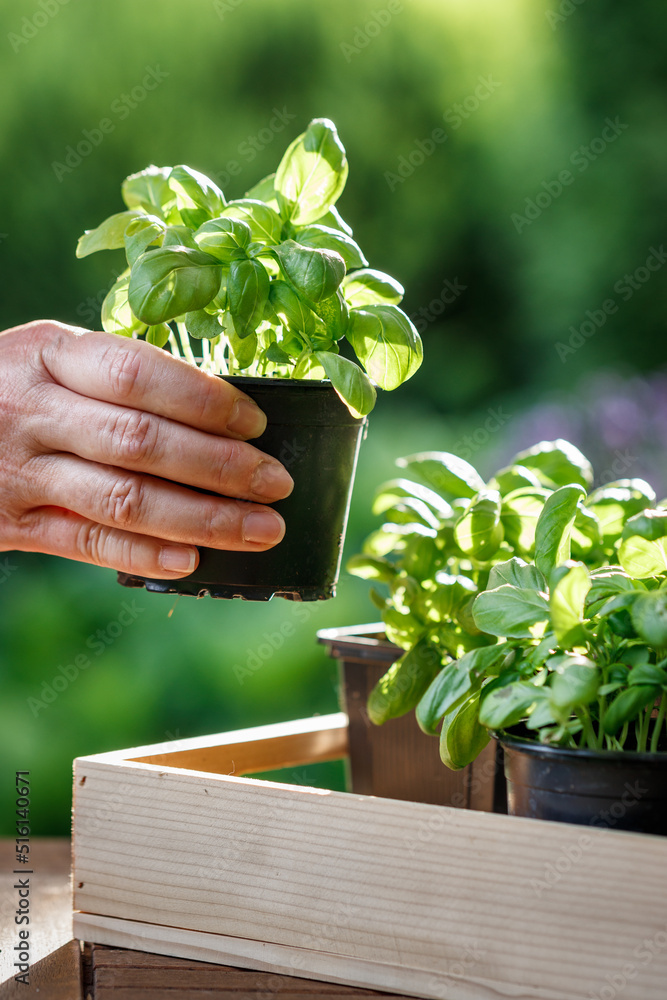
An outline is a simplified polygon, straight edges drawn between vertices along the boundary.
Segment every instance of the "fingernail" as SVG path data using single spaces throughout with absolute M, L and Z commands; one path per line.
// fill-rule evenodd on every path
M 244 541 L 266 544 L 274 543 L 282 539 L 285 528 L 284 520 L 276 512 L 262 511 L 256 511 L 246 515 L 243 521 L 242 533 Z
M 197 553 L 195 549 L 183 547 L 171 546 L 166 546 L 161 548 L 159 560 L 161 566 L 165 571 L 172 572 L 177 572 L 185 574 L 192 573 L 195 568 Z
M 293 491 L 294 481 L 287 471 L 279 462 L 263 460 L 257 467 L 251 480 L 251 488 L 254 493 L 273 500 L 282 499 L 288 496 Z
M 267 420 L 261 409 L 251 399 L 240 397 L 235 403 L 227 424 L 228 430 L 244 438 L 255 438 L 260 436 L 266 428 Z

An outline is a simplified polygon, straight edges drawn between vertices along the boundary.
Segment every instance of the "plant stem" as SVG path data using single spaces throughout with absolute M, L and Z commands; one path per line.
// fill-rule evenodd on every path
M 187 330 L 184 324 L 176 322 L 177 328 L 182 351 L 184 358 L 192 365 L 196 366 L 197 362 L 192 351 Z
M 656 753 L 658 750 L 658 745 L 662 728 L 664 723 L 667 712 L 667 693 L 664 691 L 661 697 L 658 715 L 655 723 L 651 741 L 651 752 Z
M 583 709 L 581 713 L 578 713 L 583 725 L 583 731 L 582 735 L 586 738 L 582 742 L 590 749 L 594 750 L 599 749 L 597 739 L 590 715 L 587 710 Z
M 176 357 L 182 357 L 181 351 L 176 337 L 170 327 L 169 342 L 172 354 Z
M 621 734 L 617 741 L 619 745 L 619 749 L 624 749 L 625 743 L 627 739 L 629 728 L 629 722 L 626 722 L 621 730 Z
M 647 707 L 641 722 L 640 737 L 640 741 L 638 747 L 638 752 L 645 752 L 647 748 L 648 735 L 650 724 L 651 716 L 653 709 L 653 703 Z

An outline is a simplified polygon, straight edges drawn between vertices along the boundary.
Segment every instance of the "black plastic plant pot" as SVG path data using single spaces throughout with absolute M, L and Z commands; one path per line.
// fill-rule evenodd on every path
M 499 737 L 504 753 L 509 815 L 663 835 L 667 835 L 667 753 L 642 753 L 569 749 L 547 746 L 519 736 L 503 733 Z
M 256 447 L 281 461 L 294 479 L 295 487 L 289 497 L 272 505 L 286 521 L 286 533 L 281 543 L 266 552 L 250 553 L 199 548 L 200 561 L 196 571 L 186 578 L 174 581 L 147 579 L 119 573 L 118 580 L 123 585 L 161 593 L 265 601 L 277 596 L 298 601 L 326 600 L 335 595 L 358 452 L 366 420 L 353 417 L 328 381 L 307 381 L 236 376 L 225 379 L 253 398 L 267 416 L 267 429 L 261 437 L 250 442 Z

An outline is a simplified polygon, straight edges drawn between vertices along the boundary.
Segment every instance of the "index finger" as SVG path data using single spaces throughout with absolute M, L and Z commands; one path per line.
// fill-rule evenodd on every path
M 50 376 L 61 385 L 84 396 L 153 413 L 208 432 L 240 439 L 256 438 L 262 434 L 266 426 L 266 418 L 260 408 L 245 394 L 227 382 L 143 341 L 129 339 L 103 332 L 88 332 L 80 334 L 66 327 L 54 324 L 55 334 L 42 349 L 42 360 Z

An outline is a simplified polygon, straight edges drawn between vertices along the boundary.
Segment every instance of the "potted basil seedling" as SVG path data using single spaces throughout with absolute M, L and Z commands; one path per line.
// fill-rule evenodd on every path
M 101 249 L 125 249 L 127 265 L 102 304 L 103 329 L 126 337 L 141 338 L 239 386 L 265 411 L 269 422 L 265 434 L 253 443 L 288 467 L 296 486 L 290 497 L 275 505 L 286 521 L 286 539 L 270 551 L 250 554 L 201 549 L 199 567 L 182 581 L 148 580 L 121 574 L 120 583 L 161 592 L 265 600 L 275 595 L 300 600 L 325 599 L 334 595 L 359 444 L 367 416 L 375 404 L 377 387 L 393 390 L 415 373 L 422 361 L 422 343 L 412 323 L 399 306 L 404 290 L 393 277 L 372 269 L 335 206 L 349 174 L 346 155 L 332 121 L 317 118 L 290 144 L 276 171 L 238 199 L 229 200 L 212 180 L 188 166 L 150 167 L 125 179 L 121 189 L 126 208 L 80 238 L 77 253 L 80 258 Z

